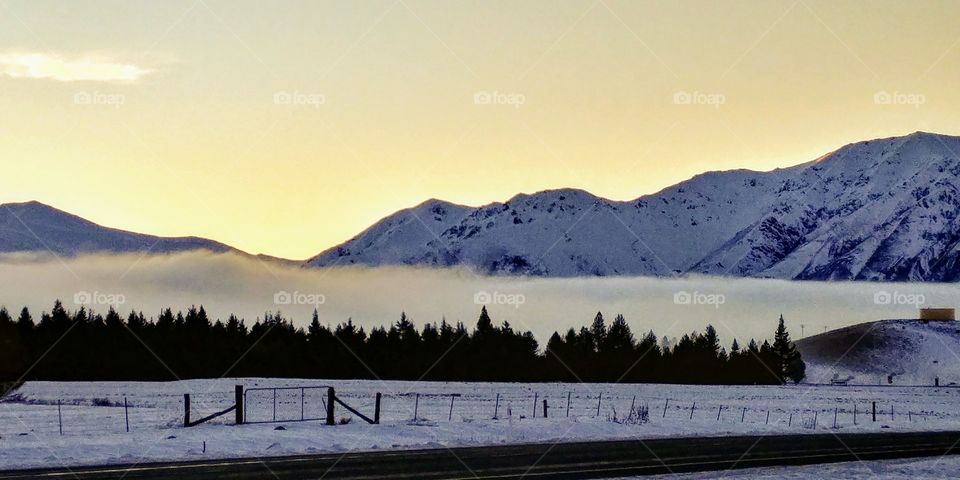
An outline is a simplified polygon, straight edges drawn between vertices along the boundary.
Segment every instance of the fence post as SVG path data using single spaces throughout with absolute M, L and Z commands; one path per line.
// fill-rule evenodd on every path
M 601 391 L 598 397 L 598 401 L 597 412 L 596 416 L 599 417 L 600 413 L 602 398 L 602 393 Z
M 419 393 L 416 393 L 415 402 L 415 406 L 414 419 L 415 423 L 418 419 L 418 413 L 419 397 Z
M 548 402 L 546 398 L 544 399 L 543 400 L 543 418 L 548 418 Z
M 326 425 L 334 425 L 335 421 L 334 417 L 335 391 L 333 387 L 329 387 L 327 396 L 328 396 L 327 404 L 326 421 Z
M 571 392 L 568 391 L 567 403 L 566 410 L 566 417 L 569 417 L 571 401 Z
M 184 427 L 189 427 L 190 421 L 190 394 L 184 394 L 184 411 L 185 409 L 184 418 Z
M 125 395 L 124 399 L 124 403 L 125 423 L 126 431 L 128 434 L 130 430 L 129 427 L 129 422 L 128 405 L 127 398 Z
M 790 412 L 788 422 L 788 427 L 792 427 L 792 412 Z
M 743 423 L 745 418 L 745 415 L 746 407 L 743 407 L 741 418 L 741 423 Z
M 718 421 L 720 421 L 722 409 L 723 407 L 721 404 L 718 409 L 717 420 Z
M 276 421 L 276 416 L 277 396 L 277 390 L 275 387 L 273 390 L 273 410 L 272 414 L 273 418 L 273 421 Z
M 770 411 L 768 409 L 767 411 L 765 423 L 765 425 L 769 424 Z
M 236 408 L 235 415 L 235 421 L 238 426 L 244 423 L 244 411 L 245 413 L 243 386 L 241 385 L 235 385 L 235 404 Z
M 301 421 L 303 421 L 305 417 L 305 388 L 301 386 L 300 390 L 301 396 Z
M 696 404 L 697 403 L 693 402 L 690 415 L 690 419 L 692 420 L 694 413 L 696 405 Z
M 537 405 L 538 401 L 538 392 L 535 392 L 535 396 L 533 406 L 533 411 L 532 418 L 536 418 Z
M 815 416 L 813 426 L 813 427 L 815 430 L 817 425 L 818 419 L 818 415 L 819 411 L 817 410 L 815 410 Z
M 837 421 L 838 411 L 838 407 L 835 407 L 835 414 L 834 418 L 833 427 L 835 430 L 837 427 Z
M 500 400 L 500 395 L 498 392 L 496 395 L 495 408 L 495 410 L 493 418 L 494 420 L 498 419 L 498 412 Z
M 455 395 L 451 395 L 451 399 L 450 404 L 448 416 L 448 421 L 452 421 L 452 414 L 454 403 L 455 397 L 456 399 Z
M 375 401 L 374 424 L 379 424 L 380 422 L 381 399 L 381 392 L 376 393 Z
M 632 399 L 630 409 L 628 412 L 628 416 L 632 415 L 634 410 L 636 396 L 634 395 Z
M 876 422 L 876 403 L 874 400 L 872 403 L 872 421 L 875 422 Z
M 57 401 L 58 412 L 58 416 L 59 434 L 63 436 L 62 419 L 61 405 L 61 401 L 59 398 Z
M 665 418 L 667 411 L 669 403 L 669 398 L 667 398 L 665 402 L 665 405 L 663 413 L 663 418 Z
M 857 425 L 857 413 L 858 413 L 856 404 L 854 404 L 854 412 L 853 421 L 854 425 Z

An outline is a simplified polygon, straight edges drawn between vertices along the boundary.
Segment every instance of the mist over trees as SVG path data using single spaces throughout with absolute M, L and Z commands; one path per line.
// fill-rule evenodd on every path
M 589 325 L 553 334 L 542 349 L 530 331 L 515 330 L 507 321 L 496 324 L 483 306 L 476 324 L 471 329 L 461 322 L 426 323 L 421 329 L 403 312 L 395 323 L 366 331 L 348 319 L 332 327 L 322 322 L 316 310 L 307 329 L 297 328 L 280 313 L 267 313 L 248 326 L 246 321 L 231 314 L 226 320 L 210 319 L 202 306 L 175 313 L 168 307 L 152 318 L 134 310 L 124 318 L 111 307 L 105 314 L 91 313 L 84 308 L 69 313 L 58 300 L 49 313 L 44 311 L 37 318 L 25 307 L 17 315 L 0 308 L 0 381 L 31 380 L 172 380 L 192 378 L 267 376 L 272 377 L 386 379 L 452 381 L 649 382 L 715 384 L 780 384 L 803 379 L 805 366 L 781 319 L 774 335 L 774 343 L 750 341 L 744 348 L 734 339 L 729 352 L 720 345 L 716 330 L 708 325 L 704 331 L 687 334 L 673 342 L 649 332 L 635 336 L 622 314 L 609 323 L 599 311 Z

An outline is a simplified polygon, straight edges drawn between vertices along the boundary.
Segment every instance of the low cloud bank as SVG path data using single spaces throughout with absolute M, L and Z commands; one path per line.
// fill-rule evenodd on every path
M 952 284 L 840 282 L 795 282 L 778 280 L 705 277 L 662 279 L 642 277 L 529 278 L 484 276 L 464 269 L 435 269 L 408 267 L 301 269 L 234 254 L 188 253 L 171 255 L 95 255 L 72 258 L 56 258 L 28 255 L 0 255 L 0 303 L 14 314 L 25 305 L 38 317 L 41 310 L 49 311 L 54 299 L 61 299 L 71 311 L 82 305 L 102 313 L 114 303 L 123 314 L 135 309 L 153 317 L 164 307 L 185 310 L 191 305 L 204 305 L 213 318 L 224 318 L 232 312 L 246 319 L 248 326 L 268 311 L 280 311 L 298 325 L 306 326 L 315 307 L 324 323 L 335 324 L 349 318 L 366 327 L 395 322 L 403 310 L 420 326 L 425 322 L 462 321 L 472 329 L 481 306 L 485 304 L 496 322 L 508 320 L 515 329 L 532 330 L 542 345 L 553 332 L 588 324 L 599 310 L 609 321 L 622 312 L 636 335 L 652 329 L 660 336 L 675 337 L 713 323 L 727 346 L 734 339 L 769 338 L 781 313 L 795 338 L 803 332 L 808 336 L 825 330 L 885 318 L 915 318 L 918 306 L 958 306 L 960 289 Z

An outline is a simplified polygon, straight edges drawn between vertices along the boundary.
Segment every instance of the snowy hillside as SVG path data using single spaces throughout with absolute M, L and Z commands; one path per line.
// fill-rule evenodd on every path
M 960 276 L 960 225 L 953 221 L 960 209 L 957 187 L 960 168 L 960 138 L 919 132 L 906 136 L 861 142 L 845 146 L 815 161 L 766 173 L 743 170 L 705 173 L 654 194 L 623 202 L 606 200 L 580 190 L 565 189 L 518 195 L 506 202 L 471 208 L 433 200 L 385 218 L 358 236 L 307 261 L 308 266 L 408 264 L 442 266 L 464 264 L 483 272 L 559 276 L 604 275 L 666 275 L 693 273 L 797 279 L 839 279 L 956 281 Z
M 135 233 L 104 227 L 38 202 L 0 204 L 0 253 L 30 251 L 47 253 L 52 252 L 58 255 L 73 255 L 81 253 L 102 252 L 118 253 L 137 252 L 166 253 L 203 249 L 219 252 L 235 250 L 226 245 L 210 240 L 194 237 L 167 238 Z
M 919 320 L 883 320 L 850 326 L 802 339 L 796 342 L 807 365 L 807 381 L 813 383 L 826 383 L 835 377 L 842 379 L 852 378 L 849 382 L 859 384 L 887 384 L 887 375 L 893 375 L 893 385 L 932 385 L 938 376 L 942 385 L 960 383 L 960 322 L 953 321 L 925 323 Z

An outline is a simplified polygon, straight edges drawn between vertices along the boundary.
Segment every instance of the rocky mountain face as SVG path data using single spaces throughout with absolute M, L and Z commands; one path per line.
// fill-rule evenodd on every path
M 670 276 L 687 273 L 791 279 L 838 280 L 956 281 L 960 275 L 960 223 L 955 221 L 960 205 L 960 138 L 919 132 L 905 136 L 849 144 L 812 162 L 767 172 L 741 170 L 705 173 L 651 195 L 623 202 L 604 199 L 580 190 L 566 189 L 518 195 L 507 201 L 474 208 L 433 200 L 393 214 L 341 245 L 328 250 L 307 261 L 306 266 L 389 265 L 469 266 L 483 273 L 549 276 L 618 275 Z

